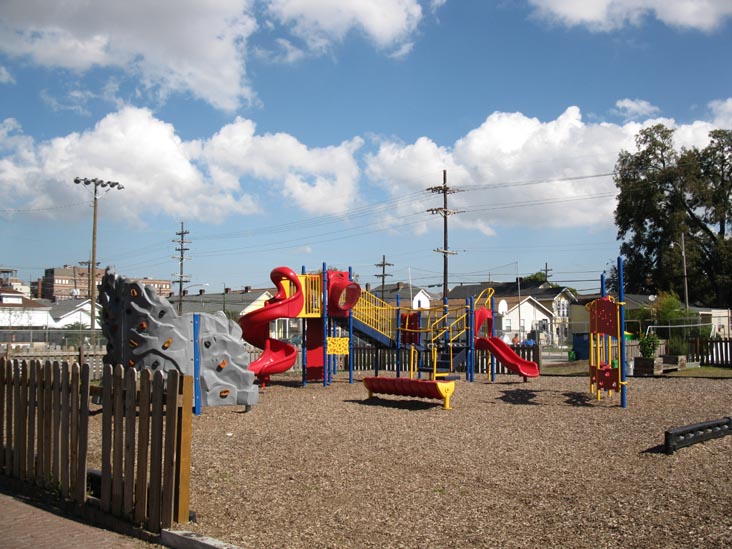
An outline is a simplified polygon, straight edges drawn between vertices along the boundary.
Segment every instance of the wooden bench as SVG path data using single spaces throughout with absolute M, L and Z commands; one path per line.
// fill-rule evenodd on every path
M 375 393 L 412 397 L 438 399 L 443 401 L 443 409 L 450 410 L 450 398 L 454 391 L 455 387 L 455 381 L 426 380 L 403 378 L 379 377 L 367 377 L 363 379 L 364 387 L 369 391 L 368 398 L 372 398 Z

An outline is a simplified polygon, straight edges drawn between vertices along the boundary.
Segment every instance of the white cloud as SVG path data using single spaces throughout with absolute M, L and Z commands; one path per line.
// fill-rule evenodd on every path
M 454 227 L 469 227 L 491 236 L 497 226 L 566 227 L 588 228 L 612 226 L 616 189 L 610 175 L 621 150 L 635 151 L 635 137 L 642 128 L 660 122 L 676 129 L 675 140 L 677 147 L 706 146 L 709 132 L 732 113 L 732 99 L 712 103 L 711 110 L 718 116 L 714 122 L 699 121 L 679 126 L 673 119 L 651 118 L 619 124 L 584 122 L 579 107 L 570 107 L 554 120 L 543 121 L 518 113 L 493 113 L 480 125 L 455 142 L 452 147 L 439 146 L 424 136 L 410 145 L 387 140 L 380 143 L 378 151 L 366 158 L 366 173 L 395 200 L 423 190 L 431 183 L 440 185 L 442 169 L 448 170 L 448 186 L 465 191 L 450 195 L 450 208 L 465 210 L 463 214 L 450 219 Z M 389 221 L 396 221 L 425 210 L 436 204 L 413 200 L 398 202 L 398 209 Z
M 280 209 L 284 203 L 312 214 L 341 213 L 357 204 L 360 170 L 355 154 L 363 143 L 359 137 L 332 147 L 309 148 L 290 135 L 284 133 L 257 135 L 253 121 L 238 118 L 205 141 L 182 141 L 172 125 L 155 118 L 149 110 L 127 107 L 108 115 L 89 130 L 39 142 L 23 134 L 18 122 L 10 118 L 0 123 L 0 201 L 5 209 L 42 210 L 77 201 L 82 189 L 69 183 L 77 176 L 119 181 L 126 189 L 113 199 L 117 206 L 110 215 L 142 222 L 152 214 L 222 223 L 228 216 L 257 214 L 264 203 L 269 214 Z M 47 215 L 70 215 L 61 209 Z
M 292 27 L 293 34 L 302 39 L 312 51 L 319 53 L 327 51 L 333 43 L 341 41 L 347 33 L 355 29 L 362 32 L 378 47 L 383 49 L 397 47 L 406 40 L 416 29 L 422 17 L 422 9 L 417 0 L 371 0 L 367 2 L 359 2 L 339 0 L 272 0 L 268 8 L 269 14 L 281 24 Z
M 627 25 L 639 25 L 645 17 L 654 17 L 666 25 L 682 28 L 690 28 L 706 32 L 714 31 L 723 25 L 732 15 L 732 4 L 727 0 L 627 0 L 529 0 L 539 16 L 569 26 L 586 26 L 592 30 L 601 31 L 611 31 Z
M 356 138 L 336 146 L 321 148 L 309 148 L 290 135 L 282 133 L 257 135 L 255 125 L 252 121 L 238 117 L 234 122 L 225 126 L 210 139 L 201 144 L 201 157 L 207 165 L 217 167 L 212 177 L 219 182 L 234 181 L 244 177 L 253 186 L 260 186 L 269 192 L 279 193 L 300 208 L 310 213 L 339 213 L 354 205 L 357 200 L 360 169 L 354 155 L 363 143 L 362 139 Z
M 253 0 L 221 0 L 213 3 L 194 0 L 160 0 L 152 3 L 142 0 L 87 2 L 83 0 L 71 0 L 61 3 L 51 3 L 40 0 L 5 0 L 0 18 L 0 51 L 12 57 L 27 57 L 39 65 L 85 71 L 97 66 L 118 67 L 141 79 L 146 85 L 164 96 L 172 92 L 189 92 L 221 109 L 235 109 L 244 101 L 252 101 L 254 94 L 245 79 L 245 43 L 256 28 L 256 22 L 250 14 Z
M 709 105 L 714 117 L 713 122 L 714 125 L 724 129 L 732 129 L 732 98 L 727 98 L 729 99 L 712 101 Z
M 646 100 L 625 98 L 617 101 L 616 104 L 616 108 L 613 112 L 622 117 L 627 121 L 655 115 L 659 113 L 660 109 L 647 101 Z
M 0 84 L 11 84 L 15 83 L 15 81 L 13 77 L 9 71 L 3 66 L 0 65 Z
M 128 107 L 103 118 L 93 129 L 37 143 L 22 134 L 16 122 L 6 121 L 0 134 L 0 149 L 7 152 L 0 162 L 0 201 L 9 208 L 37 210 L 78 202 L 84 191 L 71 183 L 75 176 L 94 177 L 122 182 L 125 191 L 114 193 L 115 206 L 107 215 L 143 222 L 151 215 L 165 214 L 178 218 L 220 221 L 232 214 L 245 214 L 254 210 L 253 200 L 240 190 L 223 188 L 203 175 L 189 157 L 189 148 L 176 134 L 172 126 L 155 118 L 148 110 Z M 71 215 L 68 211 L 51 210 L 53 215 Z

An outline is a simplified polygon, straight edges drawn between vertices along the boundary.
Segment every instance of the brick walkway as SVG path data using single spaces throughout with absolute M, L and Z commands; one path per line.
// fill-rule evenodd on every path
M 123 536 L 116 533 L 91 526 L 26 503 L 21 499 L 0 493 L 0 549 L 24 549 L 50 547 L 57 549 L 80 549 L 84 547 L 134 549 L 160 547 L 140 540 Z

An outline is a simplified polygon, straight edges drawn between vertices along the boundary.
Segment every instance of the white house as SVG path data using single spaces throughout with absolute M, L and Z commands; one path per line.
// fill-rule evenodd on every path
M 91 325 L 90 312 L 90 300 L 88 299 L 71 299 L 60 301 L 54 304 L 50 310 L 50 314 L 53 320 L 51 327 L 60 328 L 64 328 L 75 324 L 79 324 L 88 327 Z M 96 303 L 97 315 L 98 319 L 102 309 L 100 305 Z M 98 329 L 98 320 L 96 326 Z
M 42 328 L 53 327 L 54 323 L 49 313 L 52 305 L 46 305 L 37 301 L 25 297 L 21 292 L 5 287 L 0 289 L 0 327 L 8 329 L 17 328 Z
M 523 339 L 530 332 L 545 334 L 549 333 L 548 327 L 552 326 L 554 321 L 554 313 L 531 296 L 522 297 L 520 302 L 518 297 L 510 297 L 497 300 L 497 312 L 501 319 L 496 325 L 497 335 L 506 335 L 511 339 L 517 333 Z M 548 343 L 548 341 L 541 341 L 541 343 Z
M 375 295 L 381 299 L 395 306 L 398 296 L 400 305 L 405 308 L 420 309 L 430 309 L 432 297 L 423 289 L 413 286 L 409 283 L 397 282 L 398 283 L 372 286 L 368 283 L 364 289 Z

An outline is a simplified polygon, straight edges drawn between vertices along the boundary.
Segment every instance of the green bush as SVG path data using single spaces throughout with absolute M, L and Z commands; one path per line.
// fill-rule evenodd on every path
M 666 354 L 673 355 L 687 355 L 687 342 L 683 338 L 677 337 L 672 337 L 667 341 L 666 348 Z
M 655 352 L 659 345 L 659 340 L 655 333 L 651 333 L 641 337 L 639 341 L 639 349 L 642 357 L 647 358 L 652 358 L 655 356 Z

